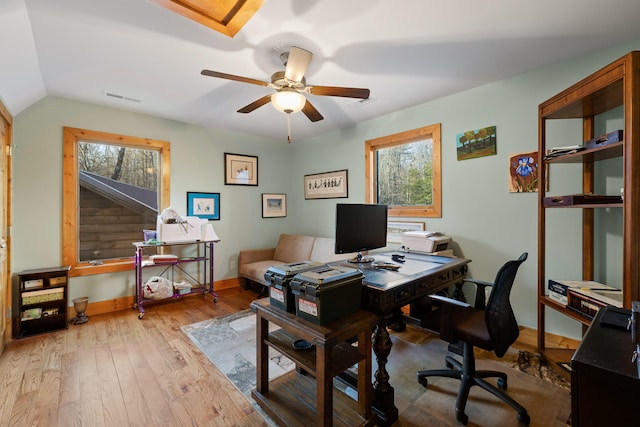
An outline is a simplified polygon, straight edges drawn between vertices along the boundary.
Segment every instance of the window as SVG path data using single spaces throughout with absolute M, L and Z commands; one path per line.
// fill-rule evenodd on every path
M 70 275 L 80 276 L 127 270 L 132 268 L 134 249 L 132 242 L 143 240 L 143 228 L 154 228 L 158 212 L 169 206 L 169 180 L 170 146 L 168 142 L 66 127 L 63 132 L 63 255 L 63 263 L 72 267 Z
M 388 216 L 423 217 L 441 217 L 441 124 L 437 124 L 365 141 L 365 181 L 367 202 L 385 204 L 389 205 Z

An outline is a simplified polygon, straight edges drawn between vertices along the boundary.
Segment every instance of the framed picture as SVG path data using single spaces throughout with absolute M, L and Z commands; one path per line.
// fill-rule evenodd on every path
M 286 217 L 286 194 L 272 194 L 262 193 L 262 218 Z
M 304 195 L 305 199 L 317 199 L 340 198 L 344 198 L 348 197 L 348 170 L 341 170 L 316 174 L 304 175 Z
M 394 221 L 387 221 L 387 241 L 390 242 L 401 243 L 402 233 L 409 231 L 425 231 L 425 222 L 416 222 Z
M 466 131 L 463 133 L 456 135 L 456 142 L 457 160 L 463 160 L 482 157 L 497 154 L 497 141 L 496 126 L 490 126 L 484 128 Z
M 220 220 L 220 193 L 214 193 L 187 192 L 187 216 L 193 216 L 204 219 L 213 220 Z
M 258 186 L 258 157 L 231 153 L 224 153 L 225 159 L 225 185 L 239 185 Z
M 538 192 L 539 174 L 538 151 L 533 152 L 522 153 L 511 156 L 509 160 L 509 192 L 515 193 Z M 548 189 L 548 179 L 545 183 L 545 189 Z M 546 165 L 546 175 L 548 178 L 548 165 Z

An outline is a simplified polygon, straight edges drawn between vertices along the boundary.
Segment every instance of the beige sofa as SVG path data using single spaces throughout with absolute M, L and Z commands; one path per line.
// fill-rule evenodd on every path
M 275 265 L 280 265 L 300 261 L 316 261 L 326 263 L 351 258 L 357 254 L 334 254 L 334 239 L 290 234 L 281 234 L 275 248 L 240 250 L 238 258 L 238 269 L 239 277 L 245 279 L 245 288 L 249 287 L 251 281 L 267 286 L 264 275 L 268 268 Z

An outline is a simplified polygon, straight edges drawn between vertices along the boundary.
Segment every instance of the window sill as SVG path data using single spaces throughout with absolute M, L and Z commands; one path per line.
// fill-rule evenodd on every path
M 72 267 L 69 273 L 70 277 L 74 277 L 85 276 L 109 273 L 132 270 L 134 269 L 134 263 L 133 259 L 125 259 L 127 260 L 110 261 L 106 261 L 102 264 L 98 265 L 92 265 L 85 263 L 78 264 Z

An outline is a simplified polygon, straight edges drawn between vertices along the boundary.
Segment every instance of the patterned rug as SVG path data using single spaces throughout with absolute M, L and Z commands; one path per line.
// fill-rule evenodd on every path
M 450 413 L 453 408 L 451 393 L 455 396 L 457 385 L 452 382 L 449 389 L 441 382 L 434 383 L 433 390 L 429 391 L 417 385 L 414 373 L 420 369 L 438 367 L 417 365 L 428 359 L 439 365 L 447 352 L 444 343 L 430 334 L 408 328 L 404 333 L 391 333 L 395 352 L 403 352 L 410 362 L 391 357 L 388 366 L 393 378 L 397 403 L 401 413 L 400 427 L 418 425 L 423 414 L 418 413 L 418 408 L 429 407 L 433 425 L 449 425 Z M 251 391 L 256 385 L 256 318 L 252 310 L 245 310 L 234 314 L 181 327 L 183 331 L 208 358 L 246 397 L 256 410 L 264 416 L 268 423 L 275 425 L 251 397 Z M 513 377 L 512 392 L 525 392 L 520 398 L 536 395 L 537 402 L 526 405 L 532 417 L 532 426 L 539 425 L 536 421 L 537 415 L 542 410 L 535 407 L 546 408 L 559 400 L 568 398 L 569 383 L 547 366 L 540 355 L 524 351 L 511 350 L 503 359 L 498 360 L 488 355 L 478 354 L 479 359 L 486 359 L 485 363 L 496 363 L 530 375 L 520 375 L 531 379 Z M 269 377 L 273 379 L 295 368 L 294 363 L 269 347 Z M 441 422 L 434 418 L 434 405 L 441 399 L 439 404 L 444 407 Z M 568 418 L 568 412 L 560 405 L 555 418 L 564 420 Z M 545 380 L 550 386 L 536 386 L 533 378 Z M 546 422 L 542 425 L 565 425 L 565 422 L 553 423 Z M 509 419 L 515 420 L 515 415 L 509 413 Z M 279 329 L 270 323 L 270 330 Z M 535 387 L 542 390 L 535 393 Z M 480 397 L 481 402 L 486 398 Z M 342 390 L 350 394 L 349 390 Z
M 250 392 L 256 385 L 256 316 L 251 310 L 245 310 L 228 316 L 208 320 L 182 327 L 183 332 L 187 334 L 190 338 L 203 352 L 245 396 L 250 396 Z M 291 370 L 295 367 L 294 363 L 269 347 L 269 376 L 271 380 Z M 270 323 L 270 332 L 280 328 Z

